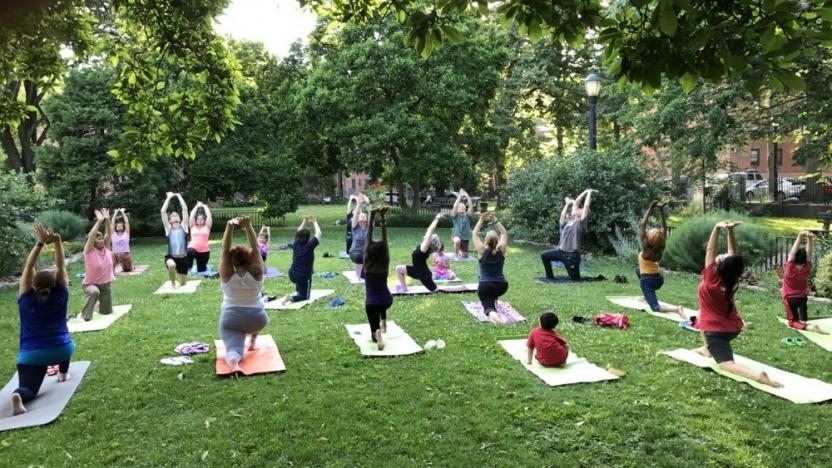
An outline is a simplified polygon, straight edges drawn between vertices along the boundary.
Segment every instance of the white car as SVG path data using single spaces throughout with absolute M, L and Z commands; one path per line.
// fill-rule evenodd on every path
M 775 199 L 778 203 L 790 199 L 798 199 L 801 197 L 804 187 L 798 184 L 794 184 L 784 179 L 779 179 L 778 184 L 778 188 Z M 746 199 L 757 201 L 767 201 L 770 199 L 767 179 L 748 186 L 746 193 Z

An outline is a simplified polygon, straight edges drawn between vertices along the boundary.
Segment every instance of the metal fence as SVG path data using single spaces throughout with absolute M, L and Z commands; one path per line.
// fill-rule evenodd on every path
M 777 236 L 767 247 L 761 260 L 755 264 L 750 266 L 749 269 L 756 273 L 766 272 L 785 265 L 787 261 L 789 252 L 797 237 L 789 236 Z M 832 249 L 832 238 L 825 236 L 817 237 L 813 243 L 813 249 L 811 261 L 816 265 L 822 257 Z

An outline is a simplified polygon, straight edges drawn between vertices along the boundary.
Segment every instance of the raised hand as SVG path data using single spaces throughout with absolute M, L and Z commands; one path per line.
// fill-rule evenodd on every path
M 102 208 L 101 211 L 102 215 L 104 218 L 105 219 L 109 219 L 110 217 L 110 213 L 108 208 Z
M 45 244 L 49 239 L 49 232 L 39 223 L 33 223 L 33 231 L 37 242 Z
M 166 193 L 166 197 L 169 199 L 175 196 L 174 192 L 169 192 L 171 191 L 167 192 Z
M 96 209 L 94 212 L 97 221 L 103 221 L 105 218 L 103 211 L 100 209 Z
M 725 227 L 728 229 L 732 229 L 737 226 L 741 225 L 744 223 L 741 221 L 733 221 L 725 223 Z
M 229 219 L 227 223 L 228 224 L 233 226 L 237 226 L 240 225 L 240 218 L 238 217 L 234 217 L 236 218 Z
M 251 225 L 251 221 L 250 217 L 246 216 L 243 216 L 239 218 L 239 225 L 244 228 L 250 227 Z
M 574 202 L 574 201 L 570 196 L 569 198 L 568 196 L 564 198 L 564 203 L 566 204 L 570 204 Z

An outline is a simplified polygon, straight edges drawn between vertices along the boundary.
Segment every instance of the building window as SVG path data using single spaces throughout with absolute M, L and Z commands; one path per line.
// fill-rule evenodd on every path
M 758 166 L 760 161 L 760 150 L 758 149 L 751 149 L 750 158 L 750 164 L 753 166 Z
M 783 150 L 780 148 L 778 148 L 776 154 L 776 163 L 779 167 L 780 166 L 783 164 Z

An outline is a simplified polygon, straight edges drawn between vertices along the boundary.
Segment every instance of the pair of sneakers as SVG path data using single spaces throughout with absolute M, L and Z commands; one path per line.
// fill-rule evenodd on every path
M 440 350 L 445 348 L 446 344 L 442 339 L 437 339 L 439 340 L 430 340 L 424 345 L 424 349 L 429 350 L 435 349 Z
M 622 283 L 627 283 L 627 279 L 625 276 L 621 275 L 616 275 L 614 278 L 614 282 L 617 283 L 624 284 Z

